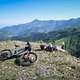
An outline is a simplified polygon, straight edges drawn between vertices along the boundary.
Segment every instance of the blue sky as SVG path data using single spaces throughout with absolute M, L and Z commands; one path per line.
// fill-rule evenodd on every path
M 18 24 L 22 24 L 25 23 L 30 22 L 35 19 L 44 20 L 56 20 L 65 19 L 76 18 L 80 17 L 80 0 L 0 0 L 0 28 L 6 26 Z

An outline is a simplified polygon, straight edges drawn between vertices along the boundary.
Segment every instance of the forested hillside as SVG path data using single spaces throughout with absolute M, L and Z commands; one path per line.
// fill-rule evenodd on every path
M 12 36 L 12 35 L 7 33 L 1 32 L 0 33 L 0 41 L 6 40 L 11 38 Z
M 25 35 L 13 37 L 12 40 L 16 40 L 29 41 L 38 41 L 51 42 L 55 43 L 56 41 L 62 39 L 65 43 L 66 46 L 65 47 L 66 50 L 72 55 L 79 57 L 80 55 L 80 26 L 76 26 L 74 27 L 66 28 L 61 30 L 47 33 L 31 33 L 31 35 L 27 36 Z
M 73 27 L 62 29 L 63 30 L 54 31 L 47 33 L 31 33 L 31 34 L 27 36 L 26 34 L 21 36 L 16 36 L 11 39 L 20 40 L 27 41 L 25 40 L 34 41 L 40 41 L 41 40 L 45 42 L 48 42 L 52 41 L 53 42 L 59 39 L 64 38 L 70 36 L 76 35 L 80 34 L 80 26 L 75 26 L 77 27 Z M 34 39 L 34 37 L 35 37 L 35 38 Z

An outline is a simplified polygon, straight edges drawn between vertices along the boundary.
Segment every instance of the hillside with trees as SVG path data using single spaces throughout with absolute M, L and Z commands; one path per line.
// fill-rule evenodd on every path
M 32 33 L 28 36 L 25 35 L 13 37 L 12 40 L 16 40 L 27 41 L 39 41 L 50 42 L 54 43 L 58 40 L 63 39 L 63 41 L 64 41 L 66 46 L 65 49 L 68 50 L 71 55 L 80 56 L 80 51 L 79 53 L 80 47 L 80 36 L 79 38 L 80 34 L 80 26 L 76 26 L 74 27 L 67 28 L 57 31 L 55 31 L 47 33 Z

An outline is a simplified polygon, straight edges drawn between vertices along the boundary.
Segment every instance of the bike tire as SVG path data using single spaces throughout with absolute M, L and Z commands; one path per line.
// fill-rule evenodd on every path
M 29 54 L 34 56 L 36 58 L 32 61 L 25 61 L 24 58 L 24 56 L 28 53 L 24 53 L 20 58 L 20 65 L 25 66 L 29 66 L 37 60 L 37 55 L 35 53 L 31 52 Z
M 11 50 L 7 49 L 3 50 L 0 52 L 1 53 L 0 56 L 0 60 L 5 60 L 9 58 L 8 55 L 8 54 L 11 55 Z

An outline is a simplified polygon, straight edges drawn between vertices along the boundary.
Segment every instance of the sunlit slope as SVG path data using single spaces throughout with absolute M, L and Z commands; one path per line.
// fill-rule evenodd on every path
M 40 43 L 36 42 L 34 43 L 32 42 L 31 44 L 33 48 L 32 51 L 33 53 L 34 51 L 37 55 L 38 57 L 38 59 L 33 65 L 24 67 L 20 66 L 19 66 L 14 63 L 15 59 L 5 60 L 7 61 L 1 62 L 0 60 L 0 80 L 80 80 L 80 58 L 76 58 L 68 54 L 67 52 L 65 53 L 57 51 L 49 52 L 43 51 L 39 51 L 40 48 L 39 47 L 40 44 L 44 44 L 45 43 Z M 24 45 L 25 47 L 26 42 L 14 41 L 7 41 L 3 42 L 0 42 L 0 51 L 6 48 L 14 50 L 12 49 L 16 48 L 14 46 L 15 43 L 23 47 Z

